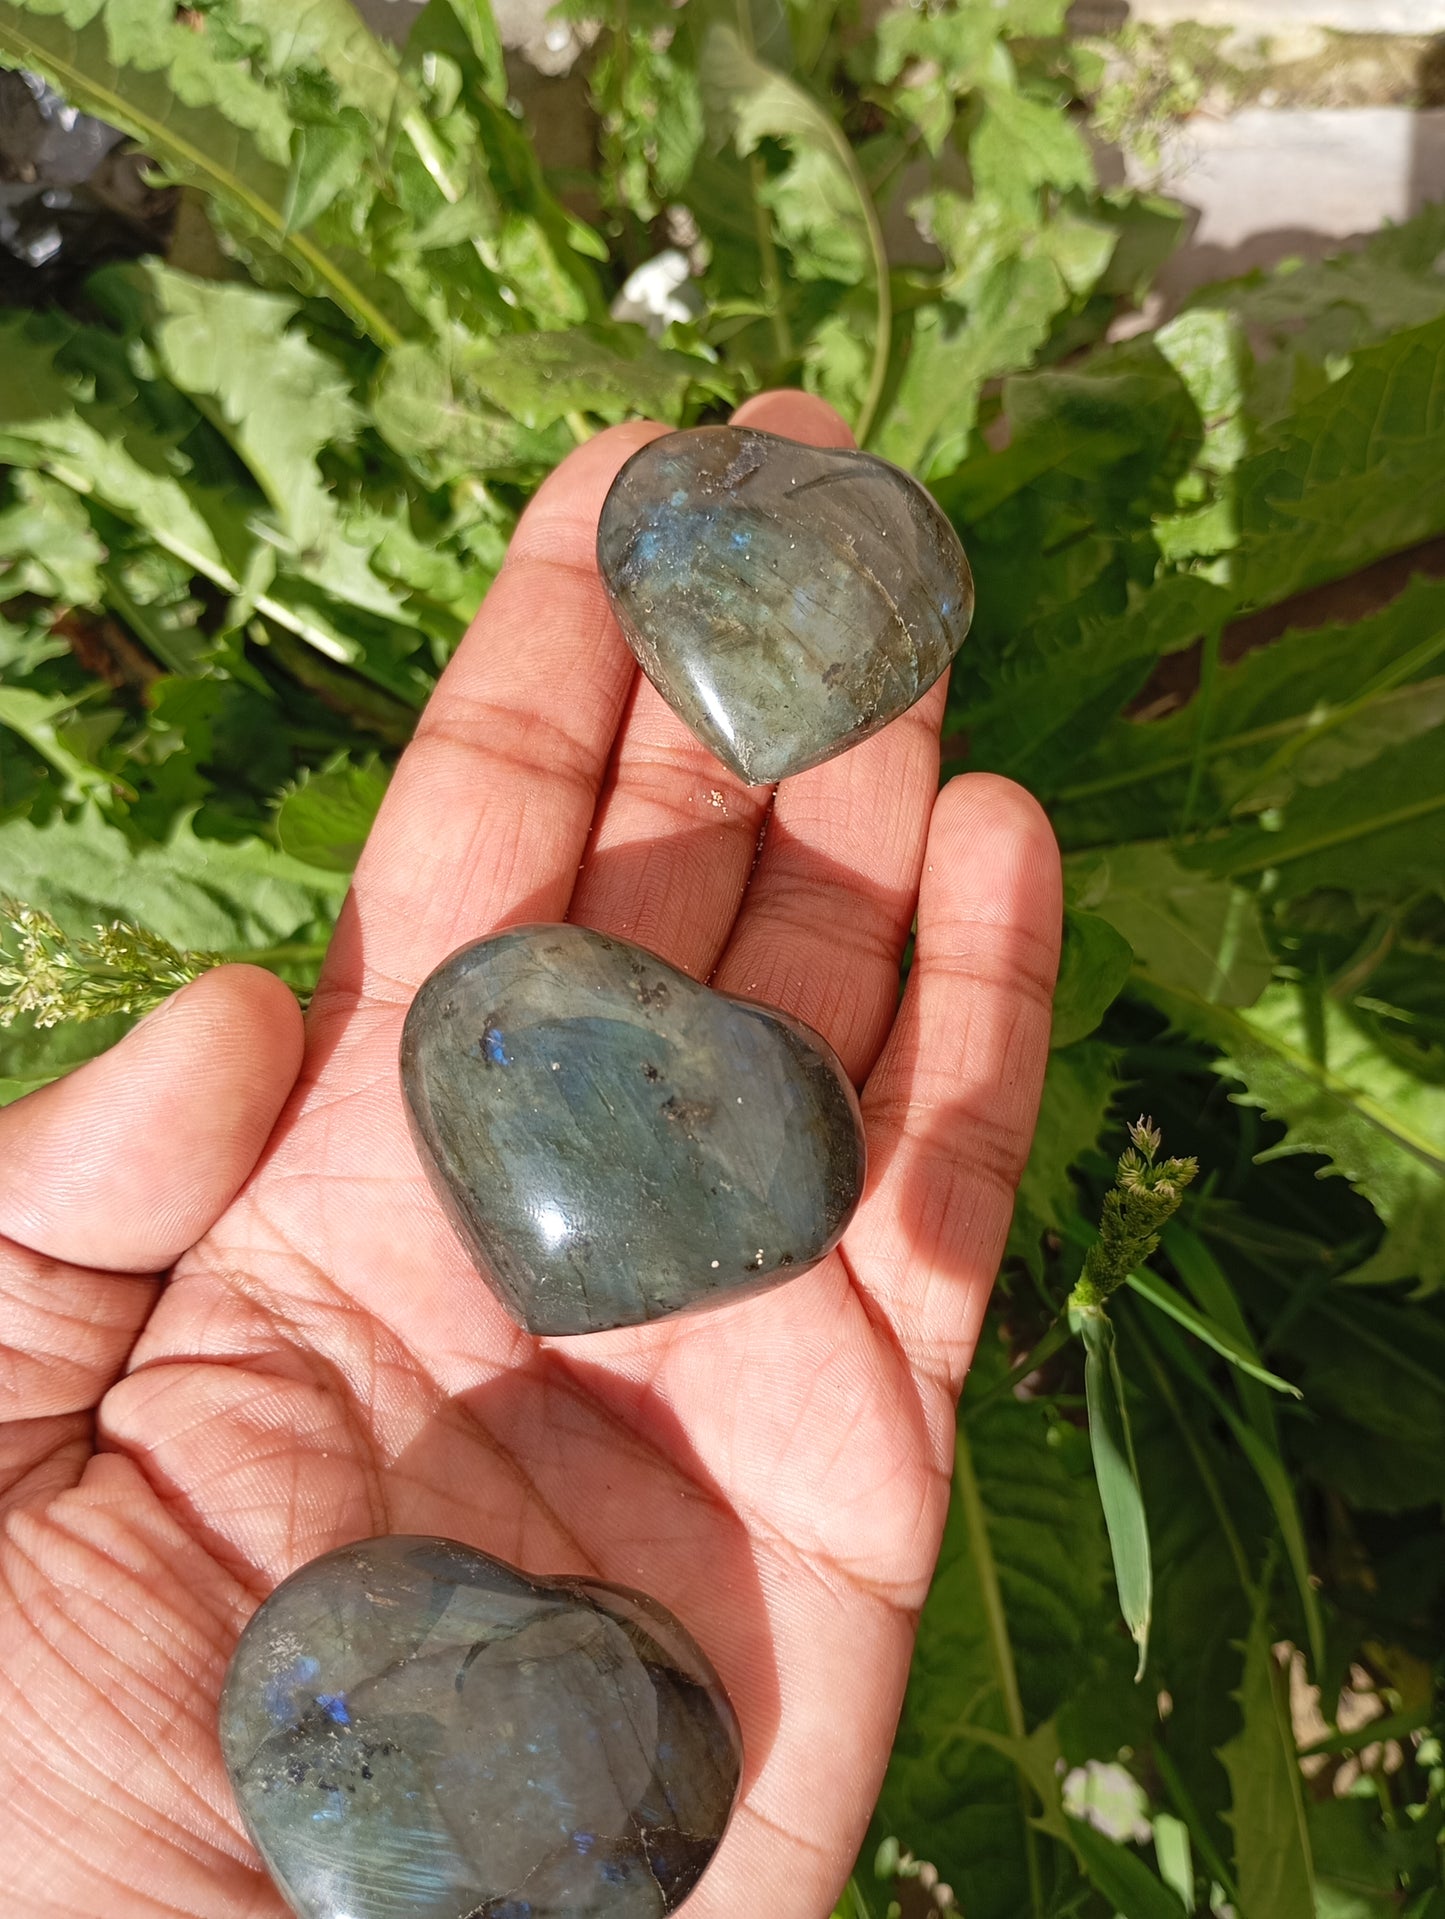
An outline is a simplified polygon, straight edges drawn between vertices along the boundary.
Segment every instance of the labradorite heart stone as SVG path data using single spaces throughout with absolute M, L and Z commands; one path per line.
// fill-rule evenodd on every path
M 226 1677 L 219 1720 L 223 1754 L 247 1827 L 289 1902 L 304 1919 L 649 1919 L 671 1912 L 700 1878 L 722 1834 L 738 1785 L 742 1752 L 735 1717 L 713 1669 L 677 1621 L 658 1603 L 625 1589 L 578 1580 L 532 1578 L 449 1539 L 401 1536 L 352 1544 L 302 1566 L 263 1603 L 242 1634 Z
M 622 630 L 649 679 L 696 734 L 740 779 L 761 784 L 807 769 L 870 736 L 915 703 L 943 672 L 966 637 L 974 604 L 972 577 L 962 546 L 946 517 L 920 484 L 901 469 L 863 452 L 814 448 L 750 428 L 716 426 L 671 433 L 642 448 L 623 466 L 602 507 L 597 547 L 600 570 Z
M 714 992 L 641 948 L 573 925 L 537 925 L 510 930 L 458 951 L 424 982 L 406 1018 L 401 1055 L 403 1086 L 420 1155 L 441 1200 L 483 1274 L 514 1318 L 536 1334 L 575 1334 L 640 1323 L 682 1310 L 727 1303 L 801 1273 L 833 1248 L 858 1202 L 864 1171 L 864 1145 L 856 1096 L 831 1048 L 812 1030 L 784 1014 Z

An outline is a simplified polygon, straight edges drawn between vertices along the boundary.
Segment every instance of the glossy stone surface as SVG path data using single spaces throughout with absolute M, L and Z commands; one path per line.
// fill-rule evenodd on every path
M 624 1588 L 578 1580 L 531 1578 L 478 1551 L 439 1537 L 395 1536 L 351 1544 L 304 1565 L 274 1592 L 246 1626 L 227 1673 L 219 1715 L 222 1750 L 247 1827 L 289 1902 L 307 1919 L 660 1919 L 688 1895 L 717 1847 L 738 1787 L 742 1750 L 733 1711 L 711 1666 L 675 1618 L 656 1602 Z
M 825 1255 L 838 1240 L 862 1192 L 865 1148 L 855 1094 L 832 1050 L 801 1021 L 712 991 L 643 949 L 572 925 L 513 928 L 457 952 L 424 982 L 407 1016 L 402 1046 L 402 1079 L 417 1146 L 435 1189 L 483 1275 L 518 1322 L 535 1333 L 570 1334 L 640 1323 L 681 1310 L 723 1304 L 796 1275 Z
M 755 429 L 718 426 L 671 433 L 642 448 L 622 468 L 602 507 L 597 546 L 600 570 L 622 629 L 647 676 L 700 739 L 743 780 L 759 784 L 800 772 L 867 738 L 911 706 L 944 671 L 966 636 L 975 604 L 971 574 L 962 546 L 941 509 L 909 474 L 865 452 L 811 448 Z

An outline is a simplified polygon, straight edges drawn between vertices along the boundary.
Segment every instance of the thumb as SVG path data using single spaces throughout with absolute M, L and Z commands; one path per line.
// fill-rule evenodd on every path
M 62 1079 L 0 1111 L 0 1236 L 54 1259 L 114 1272 L 149 1272 L 167 1266 L 211 1226 L 252 1170 L 299 1071 L 303 1045 L 302 1019 L 293 995 L 276 977 L 251 965 L 228 965 L 203 975 L 166 1001 L 114 1047 Z

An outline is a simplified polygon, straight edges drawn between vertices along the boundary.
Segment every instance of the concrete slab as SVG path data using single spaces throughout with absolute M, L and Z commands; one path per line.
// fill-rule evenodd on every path
M 1247 30 L 1265 35 L 1311 26 L 1342 32 L 1381 34 L 1432 34 L 1445 31 L 1445 0 L 1127 0 L 1127 15 L 1131 19 L 1162 26 L 1191 22 L 1207 26 Z
M 1417 112 L 1396 108 L 1281 110 L 1251 108 L 1217 121 L 1199 116 L 1185 124 L 1167 145 L 1163 168 L 1133 182 L 1170 194 L 1198 211 L 1198 221 L 1189 244 L 1167 267 L 1157 289 L 1169 307 L 1199 286 L 1292 256 L 1319 258 L 1345 242 L 1411 216 L 1429 202 L 1445 198 L 1445 108 Z

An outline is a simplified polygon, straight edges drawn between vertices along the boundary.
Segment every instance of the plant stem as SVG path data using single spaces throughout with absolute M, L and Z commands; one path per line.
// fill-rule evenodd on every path
M 954 1488 L 960 1503 L 974 1563 L 997 1682 L 1010 1736 L 1023 1743 L 1027 1733 L 1017 1675 L 985 1513 L 966 1433 L 961 1424 L 956 1433 Z M 1021 1771 L 1016 1771 L 1024 1829 L 1024 1839 L 1032 1911 L 1036 1919 L 1042 1919 L 1045 1911 L 1041 1867 L 1035 1834 L 1030 1819 L 1029 1790 Z
M 979 1396 L 964 1399 L 963 1411 L 965 1418 L 972 1418 L 1001 1397 L 1012 1394 L 1013 1390 L 1066 1344 L 1071 1336 L 1067 1313 L 1062 1313 L 1056 1318 L 1033 1348 L 1000 1380 Z

